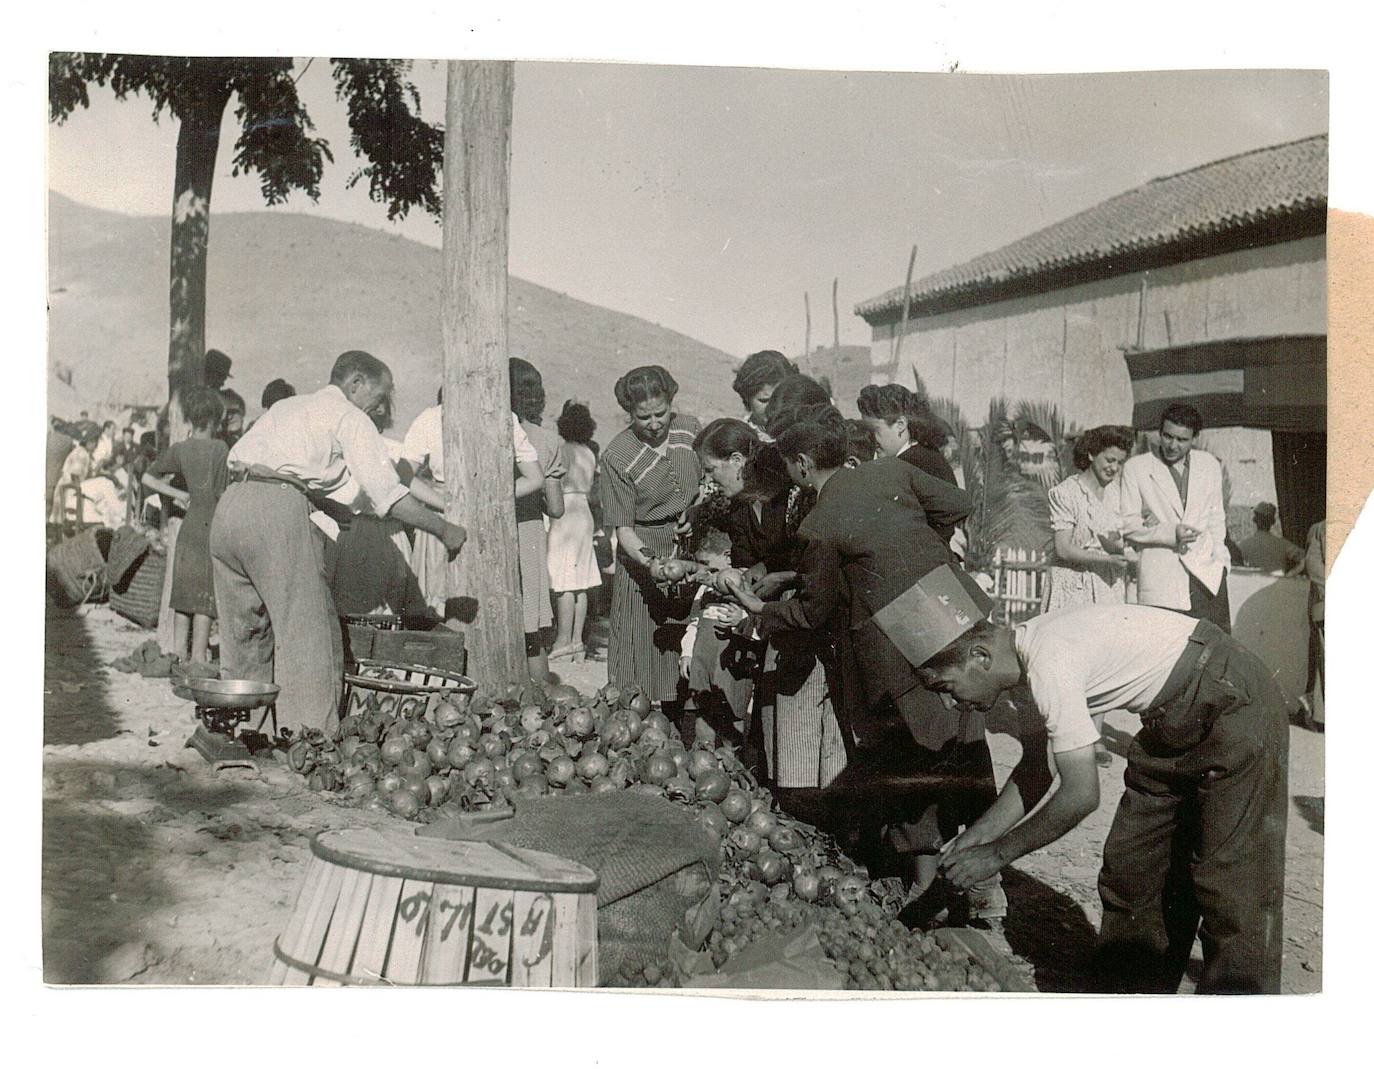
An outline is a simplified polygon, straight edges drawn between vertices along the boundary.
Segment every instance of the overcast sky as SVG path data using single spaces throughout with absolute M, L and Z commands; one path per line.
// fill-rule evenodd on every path
M 855 303 L 901 283 L 912 242 L 919 242 L 917 277 L 970 258 L 1153 178 L 1233 153 L 1327 131 L 1327 81 L 1321 72 L 1228 71 L 1046 76 L 877 74 L 591 64 L 519 63 L 516 68 L 510 268 L 514 275 L 670 327 L 740 356 L 764 346 L 799 353 L 803 336 L 803 290 L 811 293 L 814 344 L 830 340 L 830 279 L 839 277 L 842 342 L 867 344 L 867 327 L 851 311 Z M 90 205 L 139 215 L 170 211 L 176 120 L 154 125 L 142 98 L 120 103 L 97 89 L 90 108 L 50 131 L 50 188 Z M 336 154 L 316 206 L 300 195 L 278 211 L 304 211 L 356 222 L 439 245 L 440 226 L 422 213 L 393 226 L 361 188 L 345 189 L 353 164 L 342 106 L 335 100 L 328 61 L 313 61 L 298 82 L 310 114 Z M 255 176 L 230 176 L 236 127 L 230 103 L 213 197 L 214 212 L 264 210 Z M 443 119 L 443 64 L 425 61 L 414 67 L 426 118 Z

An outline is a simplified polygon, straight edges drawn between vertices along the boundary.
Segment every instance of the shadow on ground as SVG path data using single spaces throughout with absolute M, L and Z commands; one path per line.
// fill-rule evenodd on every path
M 58 608 L 48 603 L 45 614 L 44 715 L 43 745 L 80 745 L 114 737 L 118 728 L 117 716 L 107 700 L 105 674 L 110 670 L 97 657 L 87 636 L 83 619 L 73 611 Z
M 1011 949 L 1033 967 L 1036 986 L 1042 992 L 1078 993 L 1090 990 L 1090 960 L 1097 933 L 1080 905 L 1072 899 L 1030 876 L 1013 868 L 1003 869 L 1003 885 L 1010 904 L 1004 930 Z
M 1293 801 L 1295 807 L 1311 829 L 1318 834 L 1324 835 L 1324 797 L 1294 796 Z

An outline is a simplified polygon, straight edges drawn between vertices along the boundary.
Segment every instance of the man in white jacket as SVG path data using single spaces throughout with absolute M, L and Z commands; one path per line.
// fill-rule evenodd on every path
M 1193 448 L 1202 424 L 1200 413 L 1190 405 L 1170 405 L 1161 416 L 1158 447 L 1126 461 L 1121 476 L 1121 512 L 1124 537 L 1140 551 L 1138 600 L 1141 604 L 1173 609 L 1199 619 L 1208 620 L 1229 633 L 1231 624 L 1225 574 L 1231 563 L 1226 544 L 1226 525 L 1220 462 L 1210 454 Z

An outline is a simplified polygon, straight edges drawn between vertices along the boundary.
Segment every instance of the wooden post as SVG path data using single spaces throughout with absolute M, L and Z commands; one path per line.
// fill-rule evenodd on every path
M 899 331 L 896 338 L 892 362 L 894 378 L 899 369 L 899 365 L 902 343 L 908 322 L 911 284 L 918 246 L 913 244 L 906 273 L 902 298 L 902 311 Z
M 442 318 L 444 351 L 443 437 L 447 519 L 465 526 L 470 534 L 454 569 L 462 595 L 455 616 L 465 627 L 469 674 L 481 683 L 497 684 L 526 676 L 513 483 L 514 468 L 508 373 L 507 273 L 510 146 L 514 76 L 511 62 L 448 62 L 444 165 Z
M 838 388 L 840 351 L 838 300 L 838 277 L 832 281 L 832 311 L 834 332 L 833 337 L 833 345 L 831 366 L 832 370 L 831 377 L 832 390 Z
M 803 361 L 807 363 L 809 371 L 814 369 L 809 368 L 809 363 L 811 344 L 811 318 L 809 300 L 809 292 L 804 291 L 805 330 L 804 341 Z

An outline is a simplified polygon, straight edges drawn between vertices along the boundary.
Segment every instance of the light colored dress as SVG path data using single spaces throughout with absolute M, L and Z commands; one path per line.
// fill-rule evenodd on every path
M 588 499 L 595 477 L 597 459 L 591 449 L 581 443 L 565 442 L 563 448 L 568 470 L 562 479 L 564 514 L 550 523 L 548 534 L 548 566 L 551 589 L 556 593 L 591 589 L 601 585 L 600 571 L 596 560 L 593 541 L 594 523 Z
M 548 556 L 548 534 L 545 524 L 543 492 L 516 500 L 516 513 L 524 629 L 525 635 L 532 635 L 553 625 L 553 617 Z M 556 433 L 538 424 L 520 420 L 520 424 L 535 449 L 540 470 L 547 477 L 550 471 L 566 467 L 561 454 L 565 444 Z
M 1086 550 L 1102 550 L 1100 536 L 1120 532 L 1119 497 L 1119 479 L 1108 485 L 1100 501 L 1085 484 L 1081 475 L 1094 478 L 1089 472 L 1069 477 L 1049 491 L 1051 530 L 1071 532 L 1073 546 Z M 1041 609 L 1045 611 L 1096 603 L 1124 603 L 1126 582 L 1124 569 L 1104 565 L 1056 563 L 1050 568 L 1049 587 Z

